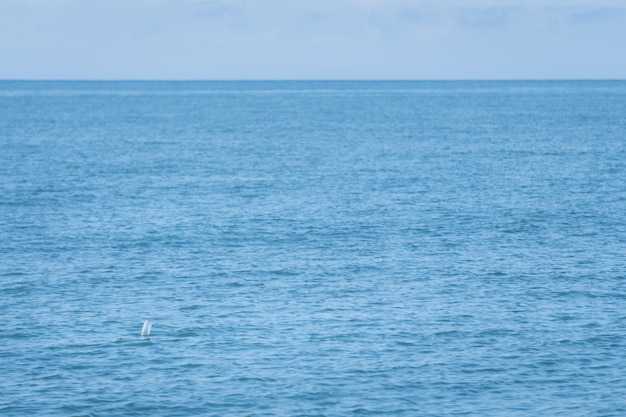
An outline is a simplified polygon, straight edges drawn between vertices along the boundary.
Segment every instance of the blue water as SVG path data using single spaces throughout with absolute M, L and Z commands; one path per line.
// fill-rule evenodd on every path
M 338 416 L 353 415 L 418 416 L 626 416 L 626 82 L 0 82 L 0 414 L 4 416 L 132 416 Z M 145 319 L 153 323 L 150 337 L 139 336 Z

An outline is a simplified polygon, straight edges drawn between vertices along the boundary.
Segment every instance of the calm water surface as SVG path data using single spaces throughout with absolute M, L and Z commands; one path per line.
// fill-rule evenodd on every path
M 8 416 L 134 416 L 338 416 L 353 415 L 434 416 L 626 416 L 626 82 L 4 82 L 0 85 L 0 414 Z M 139 336 L 144 319 L 153 322 L 151 337 Z

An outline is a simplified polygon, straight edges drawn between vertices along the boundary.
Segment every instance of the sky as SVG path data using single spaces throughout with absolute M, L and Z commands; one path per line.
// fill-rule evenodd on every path
M 0 0 L 0 79 L 420 79 L 626 79 L 626 0 L 239 0 Z

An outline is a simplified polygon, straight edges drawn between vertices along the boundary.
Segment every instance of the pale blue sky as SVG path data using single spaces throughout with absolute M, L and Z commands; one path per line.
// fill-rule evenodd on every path
M 0 0 L 0 79 L 553 79 L 626 78 L 626 0 L 273 0 Z

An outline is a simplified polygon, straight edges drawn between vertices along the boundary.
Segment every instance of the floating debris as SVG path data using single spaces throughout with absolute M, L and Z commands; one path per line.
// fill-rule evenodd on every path
M 145 321 L 143 324 L 143 329 L 142 327 L 141 335 L 142 337 L 149 336 L 151 331 L 152 323 L 149 321 Z

